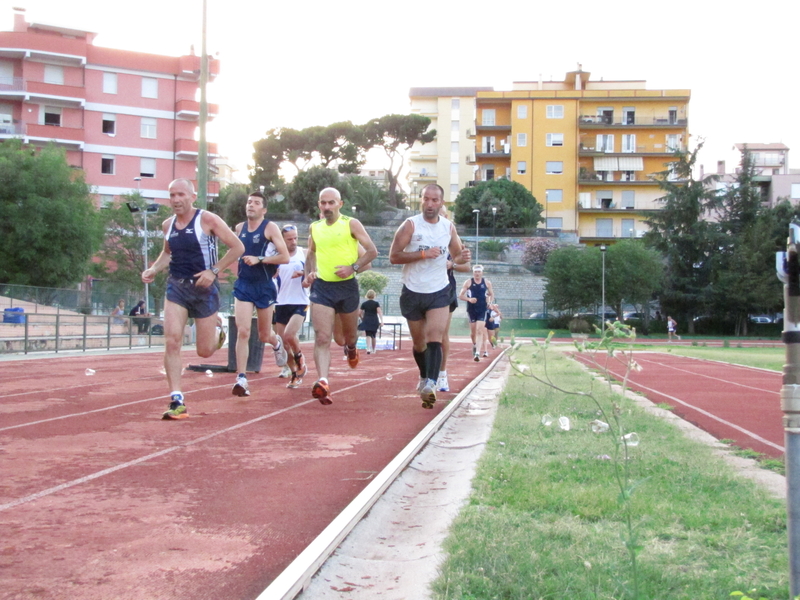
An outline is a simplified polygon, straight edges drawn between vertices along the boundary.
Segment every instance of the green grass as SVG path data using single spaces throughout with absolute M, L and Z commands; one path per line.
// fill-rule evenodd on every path
M 732 591 L 757 589 L 761 598 L 788 598 L 788 570 L 785 505 L 753 483 L 740 477 L 706 447 L 687 439 L 669 423 L 641 411 L 632 401 L 617 395 L 559 352 L 547 351 L 547 377 L 564 391 L 558 391 L 527 376 L 513 372 L 501 398 L 492 436 L 480 461 L 469 502 L 455 520 L 445 545 L 447 557 L 432 588 L 436 600 L 626 599 L 725 599 Z M 592 434 L 589 422 L 599 418 L 640 436 L 639 446 L 626 448 L 615 443 L 618 433 Z M 527 344 L 514 356 L 540 377 L 546 377 L 543 357 Z M 542 425 L 542 415 L 567 416 L 572 423 L 569 431 Z M 587 395 L 573 395 L 567 391 L 592 392 L 606 412 L 599 415 L 597 405 Z M 628 548 L 635 549 L 638 595 L 633 590 L 633 564 Z

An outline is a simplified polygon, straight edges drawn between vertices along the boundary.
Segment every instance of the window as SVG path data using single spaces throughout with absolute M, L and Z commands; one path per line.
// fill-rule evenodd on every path
M 518 119 L 526 119 L 528 115 L 528 106 L 525 104 L 520 104 L 517 108 L 517 115 Z
M 149 139 L 156 139 L 156 118 L 142 117 L 141 122 L 141 137 Z
M 607 209 L 614 207 L 613 202 L 613 191 L 604 190 L 602 191 L 597 191 L 596 195 L 598 206 L 598 208 L 602 208 Z
M 563 161 L 546 161 L 546 174 L 563 174 Z
M 635 175 L 635 171 L 624 170 L 626 171 L 620 171 L 620 181 L 635 181 L 636 179 Z
M 791 186 L 791 199 L 800 199 L 800 183 L 792 183 Z
M 559 189 L 546 189 L 546 202 L 562 202 L 563 198 L 563 190 Z
M 102 121 L 102 132 L 109 135 L 115 135 L 116 132 L 115 129 L 116 122 L 114 114 L 103 114 Z
M 596 237 L 601 237 L 608 238 L 613 237 L 613 219 L 607 218 L 597 218 L 596 221 Z
M 450 167 L 450 171 L 451 175 L 455 175 L 457 177 L 459 173 L 459 163 L 457 162 L 452 162 Z
M 563 225 L 563 218 L 559 217 L 548 217 L 546 220 L 546 229 L 562 229 Z
M 526 174 L 527 170 L 527 162 L 525 161 L 518 161 L 517 164 L 517 174 L 523 175 Z
M 635 191 L 622 191 L 622 208 L 627 209 L 631 209 L 635 208 Z
M 151 178 L 155 177 L 156 171 L 156 159 L 152 158 L 141 158 L 140 165 L 140 176 L 144 178 L 145 177 Z
M 454 99 L 451 99 L 451 110 L 454 111 L 459 111 L 460 109 L 460 99 L 456 98 L 452 98 Z
M 109 195 L 103 194 L 99 196 L 100 204 L 100 208 L 109 208 L 113 207 L 114 201 L 114 195 Z
M 47 63 L 44 67 L 44 82 L 50 84 L 64 85 L 64 71 L 62 66 L 56 65 L 48 65 Z
M 666 137 L 666 147 L 668 152 L 674 152 L 680 149 L 680 134 L 668 134 Z
M 614 134 L 598 134 L 596 138 L 596 150 L 599 152 L 614 153 Z
M 636 134 L 622 134 L 622 153 L 632 153 L 636 152 Z
M 457 141 L 453 141 L 455 142 L 451 142 L 451 154 L 453 154 L 458 155 L 459 151 L 459 142 Z
M 103 73 L 103 93 L 112 94 L 117 94 L 117 73 L 109 73 L 105 72 L 107 73 Z
M 523 147 L 527 146 L 527 134 L 525 133 L 518 133 L 517 136 L 517 146 L 519 147 Z
M 459 134 L 460 130 L 460 121 L 458 120 L 453 120 L 451 123 L 451 133 Z
M 61 126 L 61 116 L 62 110 L 60 107 L 56 107 L 45 106 L 43 109 L 43 124 L 53 126 Z
M 563 146 L 564 142 L 564 134 L 560 133 L 547 133 L 546 136 L 546 146 Z
M 459 188 L 458 184 L 451 184 L 450 187 L 450 192 L 451 198 L 455 198 L 458 194 L 459 190 Z
M 622 237 L 626 238 L 630 238 L 635 237 L 634 219 L 622 219 Z
M 494 165 L 486 165 L 484 168 L 484 179 L 485 181 L 489 181 L 494 179 L 495 171 Z
M 482 109 L 482 126 L 494 126 L 496 123 L 496 113 L 495 109 Z
M 158 80 L 154 78 L 143 77 L 142 80 L 141 94 L 143 98 L 154 98 L 154 99 L 158 97 Z
M 623 113 L 623 124 L 628 125 L 635 125 L 635 107 L 623 107 L 622 111 Z
M 564 118 L 564 109 L 563 105 L 547 105 L 546 110 L 546 118 L 551 119 L 560 119 Z
M 597 114 L 601 123 L 606 124 L 613 124 L 613 118 L 614 112 L 613 107 L 597 107 Z
M 115 157 L 106 155 L 101 158 L 101 173 L 106 174 L 113 175 L 115 171 Z

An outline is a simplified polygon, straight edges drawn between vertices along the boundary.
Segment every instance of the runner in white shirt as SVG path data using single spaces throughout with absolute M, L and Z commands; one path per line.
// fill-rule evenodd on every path
M 288 264 L 279 265 L 276 275 L 278 286 L 278 292 L 274 315 L 274 328 L 285 344 L 288 352 L 287 365 L 291 371 L 291 380 L 286 386 L 291 389 L 299 388 L 307 369 L 301 350 L 298 335 L 307 314 L 309 299 L 308 289 L 303 284 L 305 261 L 305 251 L 297 245 L 298 241 L 297 227 L 293 225 L 284 225 L 281 230 L 290 258 Z

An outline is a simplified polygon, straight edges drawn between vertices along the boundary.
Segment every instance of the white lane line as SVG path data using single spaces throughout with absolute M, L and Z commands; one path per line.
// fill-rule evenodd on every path
M 7 510 L 20 505 L 35 501 L 41 498 L 113 473 L 126 468 L 160 457 L 178 450 L 202 443 L 216 437 L 279 415 L 317 401 L 314 397 L 305 401 L 229 427 L 181 444 L 129 461 L 41 491 L 12 501 L 5 504 L 0 504 L 0 512 Z M 384 379 L 385 375 L 361 382 L 336 391 L 342 393 L 380 379 Z M 417 367 L 396 372 L 396 375 Z
M 683 405 L 704 415 L 716 421 L 743 433 L 756 440 L 785 453 L 785 448 L 762 437 L 757 434 L 726 420 L 719 417 L 705 410 L 695 406 L 678 398 L 651 388 L 636 383 L 636 388 L 644 390 L 671 400 L 679 404 Z
M 657 361 L 645 359 L 643 362 L 649 362 L 657 365 L 661 367 L 666 368 L 695 376 L 713 380 L 760 392 L 764 392 L 778 395 L 780 394 L 780 390 L 760 388 L 737 382 L 696 372 L 686 369 L 681 368 Z M 773 371 L 769 371 L 779 377 L 780 374 Z M 689 359 L 692 360 L 703 360 L 701 359 Z
M 72 390 L 87 387 L 97 387 L 98 385 L 97 380 L 90 383 L 80 384 L 69 386 L 57 388 L 37 389 L 29 391 L 0 395 L 0 399 L 13 398 L 27 395 L 45 393 L 43 392 L 52 393 L 67 390 Z M 104 382 L 107 383 L 112 383 L 116 385 L 132 382 L 141 381 L 163 377 L 163 376 L 150 376 L 124 380 L 115 380 L 112 382 Z

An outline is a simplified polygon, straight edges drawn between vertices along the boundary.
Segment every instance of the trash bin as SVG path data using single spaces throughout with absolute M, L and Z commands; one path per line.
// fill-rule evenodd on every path
M 247 372 L 260 372 L 263 360 L 264 350 L 265 344 L 259 340 L 257 318 L 253 318 L 251 324 L 251 329 L 249 341 L 249 354 L 246 368 Z M 228 319 L 228 372 L 237 372 L 236 353 L 236 345 L 238 333 L 235 321 L 235 317 L 231 316 Z
M 3 319 L 3 323 L 15 323 L 20 324 L 25 323 L 24 308 L 20 307 L 4 309 Z

